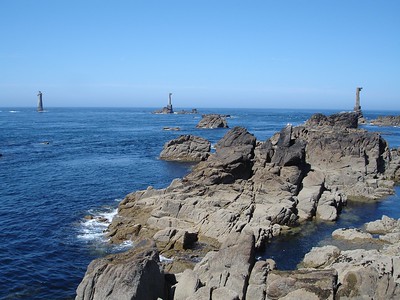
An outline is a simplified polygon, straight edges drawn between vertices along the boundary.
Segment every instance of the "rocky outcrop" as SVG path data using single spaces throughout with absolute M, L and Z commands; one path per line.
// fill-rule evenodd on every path
M 252 173 L 252 160 L 254 157 L 254 150 L 256 143 L 256 138 L 245 129 L 240 127 L 235 127 L 226 134 L 215 146 L 216 150 L 215 155 L 211 156 L 208 160 L 197 165 L 189 175 L 184 180 L 198 184 L 211 185 L 223 183 L 232 183 L 238 179 L 247 179 L 251 177 Z
M 400 116 L 392 116 L 388 115 L 390 116 L 378 116 L 378 118 L 370 121 L 371 124 L 378 126 L 400 126 Z
M 202 115 L 202 119 L 199 122 L 196 127 L 199 128 L 207 128 L 211 129 L 216 128 L 228 128 L 228 125 L 224 116 L 217 114 L 204 114 L 206 115 Z
M 400 220 L 397 220 L 383 216 L 381 220 L 367 223 L 365 227 L 369 232 L 363 232 L 359 229 L 341 229 L 333 233 L 333 237 L 338 237 L 338 231 L 340 238 L 347 237 L 353 246 L 358 244 L 360 248 L 353 250 L 342 250 L 335 246 L 315 247 L 306 255 L 302 263 L 305 272 L 316 269 L 321 270 L 335 270 L 338 275 L 338 288 L 336 294 L 336 299 L 398 299 L 400 295 Z M 369 233 L 379 233 L 379 237 L 375 238 Z M 375 244 L 376 249 L 370 249 L 371 243 Z M 366 245 L 369 249 L 362 247 Z
M 315 114 L 306 122 L 305 126 L 310 127 L 319 126 L 317 127 L 323 126 L 327 126 L 339 128 L 358 128 L 358 122 L 359 114 L 355 112 L 346 112 L 344 113 L 339 113 L 328 116 L 326 116 L 320 113 Z
M 128 240 L 136 241 L 145 237 L 155 239 L 162 254 L 173 251 L 174 260 L 167 269 L 177 273 L 186 271 L 185 276 L 177 275 L 178 283 L 175 288 L 177 297 L 191 299 L 243 299 L 247 295 L 263 295 L 272 299 L 302 297 L 323 297 L 332 298 L 336 291 L 338 278 L 343 282 L 339 269 L 319 270 L 332 265 L 339 256 L 335 249 L 325 250 L 324 258 L 313 265 L 320 269 L 312 271 L 273 272 L 273 262 L 254 262 L 254 251 L 262 249 L 266 242 L 283 231 L 289 226 L 298 225 L 300 221 L 315 218 L 326 220 L 335 220 L 348 199 L 376 199 L 393 191 L 393 179 L 399 176 L 400 162 L 398 153 L 390 150 L 384 140 L 377 134 L 354 128 L 352 113 L 347 118 L 345 114 L 329 119 L 319 116 L 302 126 L 294 127 L 288 125 L 268 140 L 260 142 L 244 128 L 234 127 L 216 144 L 216 151 L 193 168 L 191 173 L 181 179 L 176 179 L 166 189 L 149 189 L 128 194 L 118 207 L 118 216 L 113 219 L 107 234 L 113 244 Z M 188 261 L 188 257 L 200 258 L 200 262 L 196 264 L 196 258 Z M 394 240 L 394 236 L 387 236 L 388 240 Z
M 250 273 L 255 262 L 255 258 L 254 237 L 252 232 L 244 230 L 240 233 L 231 233 L 217 252 L 210 252 L 204 257 L 202 261 L 195 266 L 193 271 L 198 277 L 201 283 L 203 289 L 209 290 L 212 299 L 244 299 L 249 281 Z M 204 292 L 200 290 L 199 292 L 196 291 L 193 295 L 196 299 L 197 293 L 201 294 Z
M 134 248 L 125 253 L 110 255 L 104 258 L 97 259 L 91 262 L 82 281 L 78 287 L 76 299 L 88 300 L 105 299 L 150 299 L 165 298 L 165 277 L 160 265 L 158 251 L 154 243 L 149 240 L 143 240 L 137 244 Z
M 160 159 L 172 161 L 176 161 L 195 162 L 206 160 L 210 153 L 211 147 L 211 143 L 203 138 L 191 135 L 182 135 L 177 138 L 166 143 L 160 155 Z
M 139 236 L 153 237 L 155 233 L 168 227 L 198 234 L 199 241 L 205 239 L 215 245 L 222 243 L 233 232 L 240 232 L 245 228 L 254 233 L 256 249 L 262 248 L 266 241 L 278 233 L 287 225 L 294 225 L 301 221 L 315 217 L 324 220 L 335 220 L 348 198 L 354 199 L 361 196 L 365 198 L 376 199 L 393 191 L 392 172 L 390 176 L 386 174 L 387 170 L 399 170 L 399 163 L 390 152 L 386 143 L 378 134 L 356 129 L 315 124 L 311 126 L 286 127 L 265 142 L 257 142 L 254 136 L 245 129 L 240 127 L 232 128 L 216 145 L 216 152 L 193 168 L 192 172 L 182 179 L 173 181 L 168 188 L 159 190 L 149 189 L 130 194 L 120 203 L 118 215 L 110 225 L 108 235 L 115 244 L 127 239 L 135 240 Z

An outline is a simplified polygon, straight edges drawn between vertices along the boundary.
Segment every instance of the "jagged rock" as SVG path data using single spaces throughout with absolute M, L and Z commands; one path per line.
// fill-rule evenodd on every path
M 378 116 L 378 118 L 370 121 L 371 124 L 379 126 L 400 126 L 400 116 L 394 116 L 390 115 L 388 116 Z
M 319 113 L 312 115 L 305 125 L 310 127 L 317 126 L 329 126 L 341 128 L 358 128 L 358 119 L 359 115 L 355 112 L 342 112 L 344 113 L 339 113 L 328 116 L 322 115 L 324 114 Z
M 181 136 L 164 144 L 164 148 L 160 154 L 160 159 L 174 161 L 186 161 L 190 162 L 192 161 L 196 162 L 205 160 L 209 156 L 211 148 L 211 143 L 203 138 L 191 135 L 181 135 Z
M 165 280 L 163 272 L 159 264 L 159 255 L 154 243 L 148 240 L 143 240 L 132 249 L 125 253 L 109 255 L 109 256 L 92 261 L 88 268 L 84 277 L 77 289 L 77 294 L 76 299 L 88 300 L 105 299 L 150 299 L 165 298 Z
M 117 243 L 127 239 L 135 240 L 144 237 L 155 237 L 161 251 L 168 248 L 183 248 L 174 254 L 172 265 L 184 260 L 185 253 L 198 253 L 200 246 L 206 245 L 207 250 L 220 248 L 219 252 L 209 252 L 195 268 L 201 284 L 188 299 L 212 298 L 214 292 L 242 299 L 247 292 L 251 295 L 259 295 L 266 292 L 266 285 L 257 284 L 264 279 L 253 280 L 250 271 L 254 260 L 254 248 L 261 249 L 268 240 L 280 233 L 283 225 L 296 225 L 299 217 L 306 219 L 316 216 L 322 219 L 335 219 L 348 197 L 363 196 L 373 199 L 389 193 L 393 188 L 392 179 L 400 175 L 400 160 L 395 152 L 389 150 L 386 143 L 379 135 L 358 129 L 329 125 L 311 125 L 295 127 L 288 126 L 265 142 L 259 142 L 244 128 L 236 127 L 229 131 L 216 145 L 216 152 L 200 163 L 184 178 L 175 180 L 165 189 L 150 188 L 127 195 L 119 205 L 118 216 L 114 218 L 107 232 L 111 241 Z M 317 291 L 306 288 L 306 281 L 293 275 L 296 280 L 303 283 L 287 290 L 281 297 L 318 295 Z M 185 232 L 197 232 L 198 241 L 185 250 L 176 237 Z M 396 237 L 396 232 L 389 232 L 381 239 L 393 242 Z M 279 283 L 292 281 L 282 278 L 271 286 L 272 295 Z M 258 272 L 263 279 L 265 269 Z M 331 295 L 327 286 L 323 293 Z M 396 242 L 391 251 L 396 253 Z M 333 278 L 332 274 L 323 279 Z
M 325 189 L 338 189 L 343 193 L 354 199 L 363 197 L 367 198 L 376 199 L 380 198 L 385 194 L 389 194 L 394 190 L 390 188 L 382 177 L 388 167 L 391 160 L 389 150 L 386 141 L 382 139 L 378 133 L 373 133 L 361 130 L 351 129 L 343 129 L 339 130 L 324 126 L 316 128 L 299 126 L 293 129 L 292 135 L 296 138 L 306 141 L 306 162 L 310 165 L 312 169 L 323 172 L 325 179 Z M 376 179 L 375 183 L 371 185 L 368 179 Z
M 206 115 L 202 115 L 202 119 L 199 122 L 196 127 L 199 128 L 212 128 L 210 129 L 217 128 L 228 128 L 228 125 L 225 118 L 221 115 L 217 114 L 204 114 Z
M 233 182 L 237 179 L 248 179 L 252 174 L 252 159 L 254 156 L 254 150 L 257 139 L 244 128 L 240 127 L 236 127 L 227 132 L 227 134 L 216 144 L 216 153 L 210 157 L 207 161 L 199 163 L 185 179 L 199 184 L 210 185 L 224 183 L 224 184 Z

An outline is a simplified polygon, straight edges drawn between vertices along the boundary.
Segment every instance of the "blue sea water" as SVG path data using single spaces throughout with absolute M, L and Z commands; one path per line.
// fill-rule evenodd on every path
M 182 134 L 194 134 L 207 138 L 214 144 L 226 133 L 227 129 L 203 130 L 194 128 L 202 116 L 198 115 L 153 115 L 150 108 L 50 108 L 41 114 L 30 108 L 0 108 L 0 210 L 0 299 L 72 299 L 90 261 L 111 252 L 122 251 L 124 246 L 112 247 L 107 244 L 102 233 L 108 224 L 85 219 L 87 215 L 101 216 L 110 221 L 120 200 L 129 192 L 146 188 L 151 185 L 157 188 L 164 188 L 175 178 L 184 176 L 192 165 L 162 161 L 157 158 L 164 143 Z M 400 218 L 399 196 L 395 195 L 383 201 L 366 205 L 355 205 L 347 207 L 337 224 L 310 224 L 310 235 L 296 235 L 287 240 L 278 241 L 269 248 L 267 255 L 276 259 L 283 269 L 293 268 L 304 253 L 326 236 L 338 225 L 358 226 L 364 222 L 378 218 L 383 214 Z M 200 113 L 220 113 L 232 115 L 228 120 L 229 127 L 244 126 L 260 140 L 265 140 L 288 123 L 295 125 L 301 124 L 315 112 L 310 110 L 202 109 Z M 380 131 L 393 148 L 400 146 L 400 128 L 379 128 L 366 125 L 365 129 Z M 372 112 L 363 112 L 366 117 L 372 118 L 384 114 L 399 114 L 399 112 Z M 181 131 L 165 131 L 162 127 L 180 127 Z M 288 260 L 286 253 L 292 253 L 293 261 Z M 337 111 L 317 111 L 329 114 Z

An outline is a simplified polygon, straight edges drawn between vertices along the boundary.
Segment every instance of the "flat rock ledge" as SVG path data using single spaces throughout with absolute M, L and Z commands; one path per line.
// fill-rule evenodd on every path
M 170 264 L 160 263 L 167 274 L 169 285 L 173 283 L 171 276 L 179 282 L 169 290 L 169 297 L 164 294 L 163 299 L 333 299 L 338 287 L 338 276 L 336 270 L 321 270 L 284 272 L 275 270 L 275 263 L 271 261 L 255 261 L 254 251 L 262 250 L 266 242 L 285 231 L 288 226 L 293 226 L 310 219 L 335 220 L 348 199 L 378 199 L 393 192 L 394 180 L 400 177 L 400 160 L 398 152 L 391 150 L 379 134 L 351 127 L 344 127 L 346 115 L 340 115 L 340 126 L 335 127 L 335 122 L 318 122 L 297 127 L 287 126 L 266 141 L 259 141 L 243 127 L 234 127 L 216 144 L 216 151 L 205 160 L 198 163 L 184 179 L 175 179 L 166 189 L 148 189 L 128 194 L 118 207 L 118 214 L 106 231 L 111 243 L 120 243 L 129 239 L 136 243 L 145 238 L 155 241 L 158 251 L 164 256 L 174 258 Z M 87 297 L 77 299 L 96 299 Z M 90 289 L 96 289 L 94 283 Z

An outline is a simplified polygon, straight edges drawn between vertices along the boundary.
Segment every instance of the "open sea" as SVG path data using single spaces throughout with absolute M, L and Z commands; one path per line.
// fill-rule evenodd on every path
M 191 165 L 164 161 L 157 159 L 164 143 L 183 134 L 199 135 L 215 143 L 226 133 L 227 129 L 200 130 L 195 128 L 202 115 L 154 115 L 151 108 L 48 108 L 44 113 L 37 113 L 34 108 L 0 108 L 0 299 L 72 299 L 89 263 L 94 259 L 113 252 L 122 251 L 131 245 L 109 246 L 102 233 L 115 214 L 118 203 L 127 193 L 146 188 L 150 185 L 156 188 L 164 188 L 175 178 L 183 176 L 189 172 Z M 400 189 L 396 188 L 397 194 L 375 203 L 361 205 L 349 203 L 336 223 L 321 223 L 309 222 L 303 230 L 289 237 L 278 239 L 269 245 L 264 256 L 275 258 L 280 269 L 294 269 L 305 253 L 328 237 L 333 230 L 339 227 L 357 227 L 368 221 L 379 219 L 383 214 L 400 219 Z M 199 109 L 199 113 L 219 113 L 232 115 L 227 119 L 229 127 L 244 126 L 260 140 L 264 141 L 288 123 L 295 125 L 301 124 L 315 112 L 330 114 L 338 111 L 319 110 L 237 109 Z M 366 126 L 367 130 L 380 131 L 392 147 L 400 147 L 400 128 Z M 400 113 L 396 112 L 364 111 L 364 116 L 370 119 L 380 115 Z M 102 216 L 106 222 L 85 219 L 86 215 Z M 180 127 L 181 131 L 165 131 L 162 127 Z

